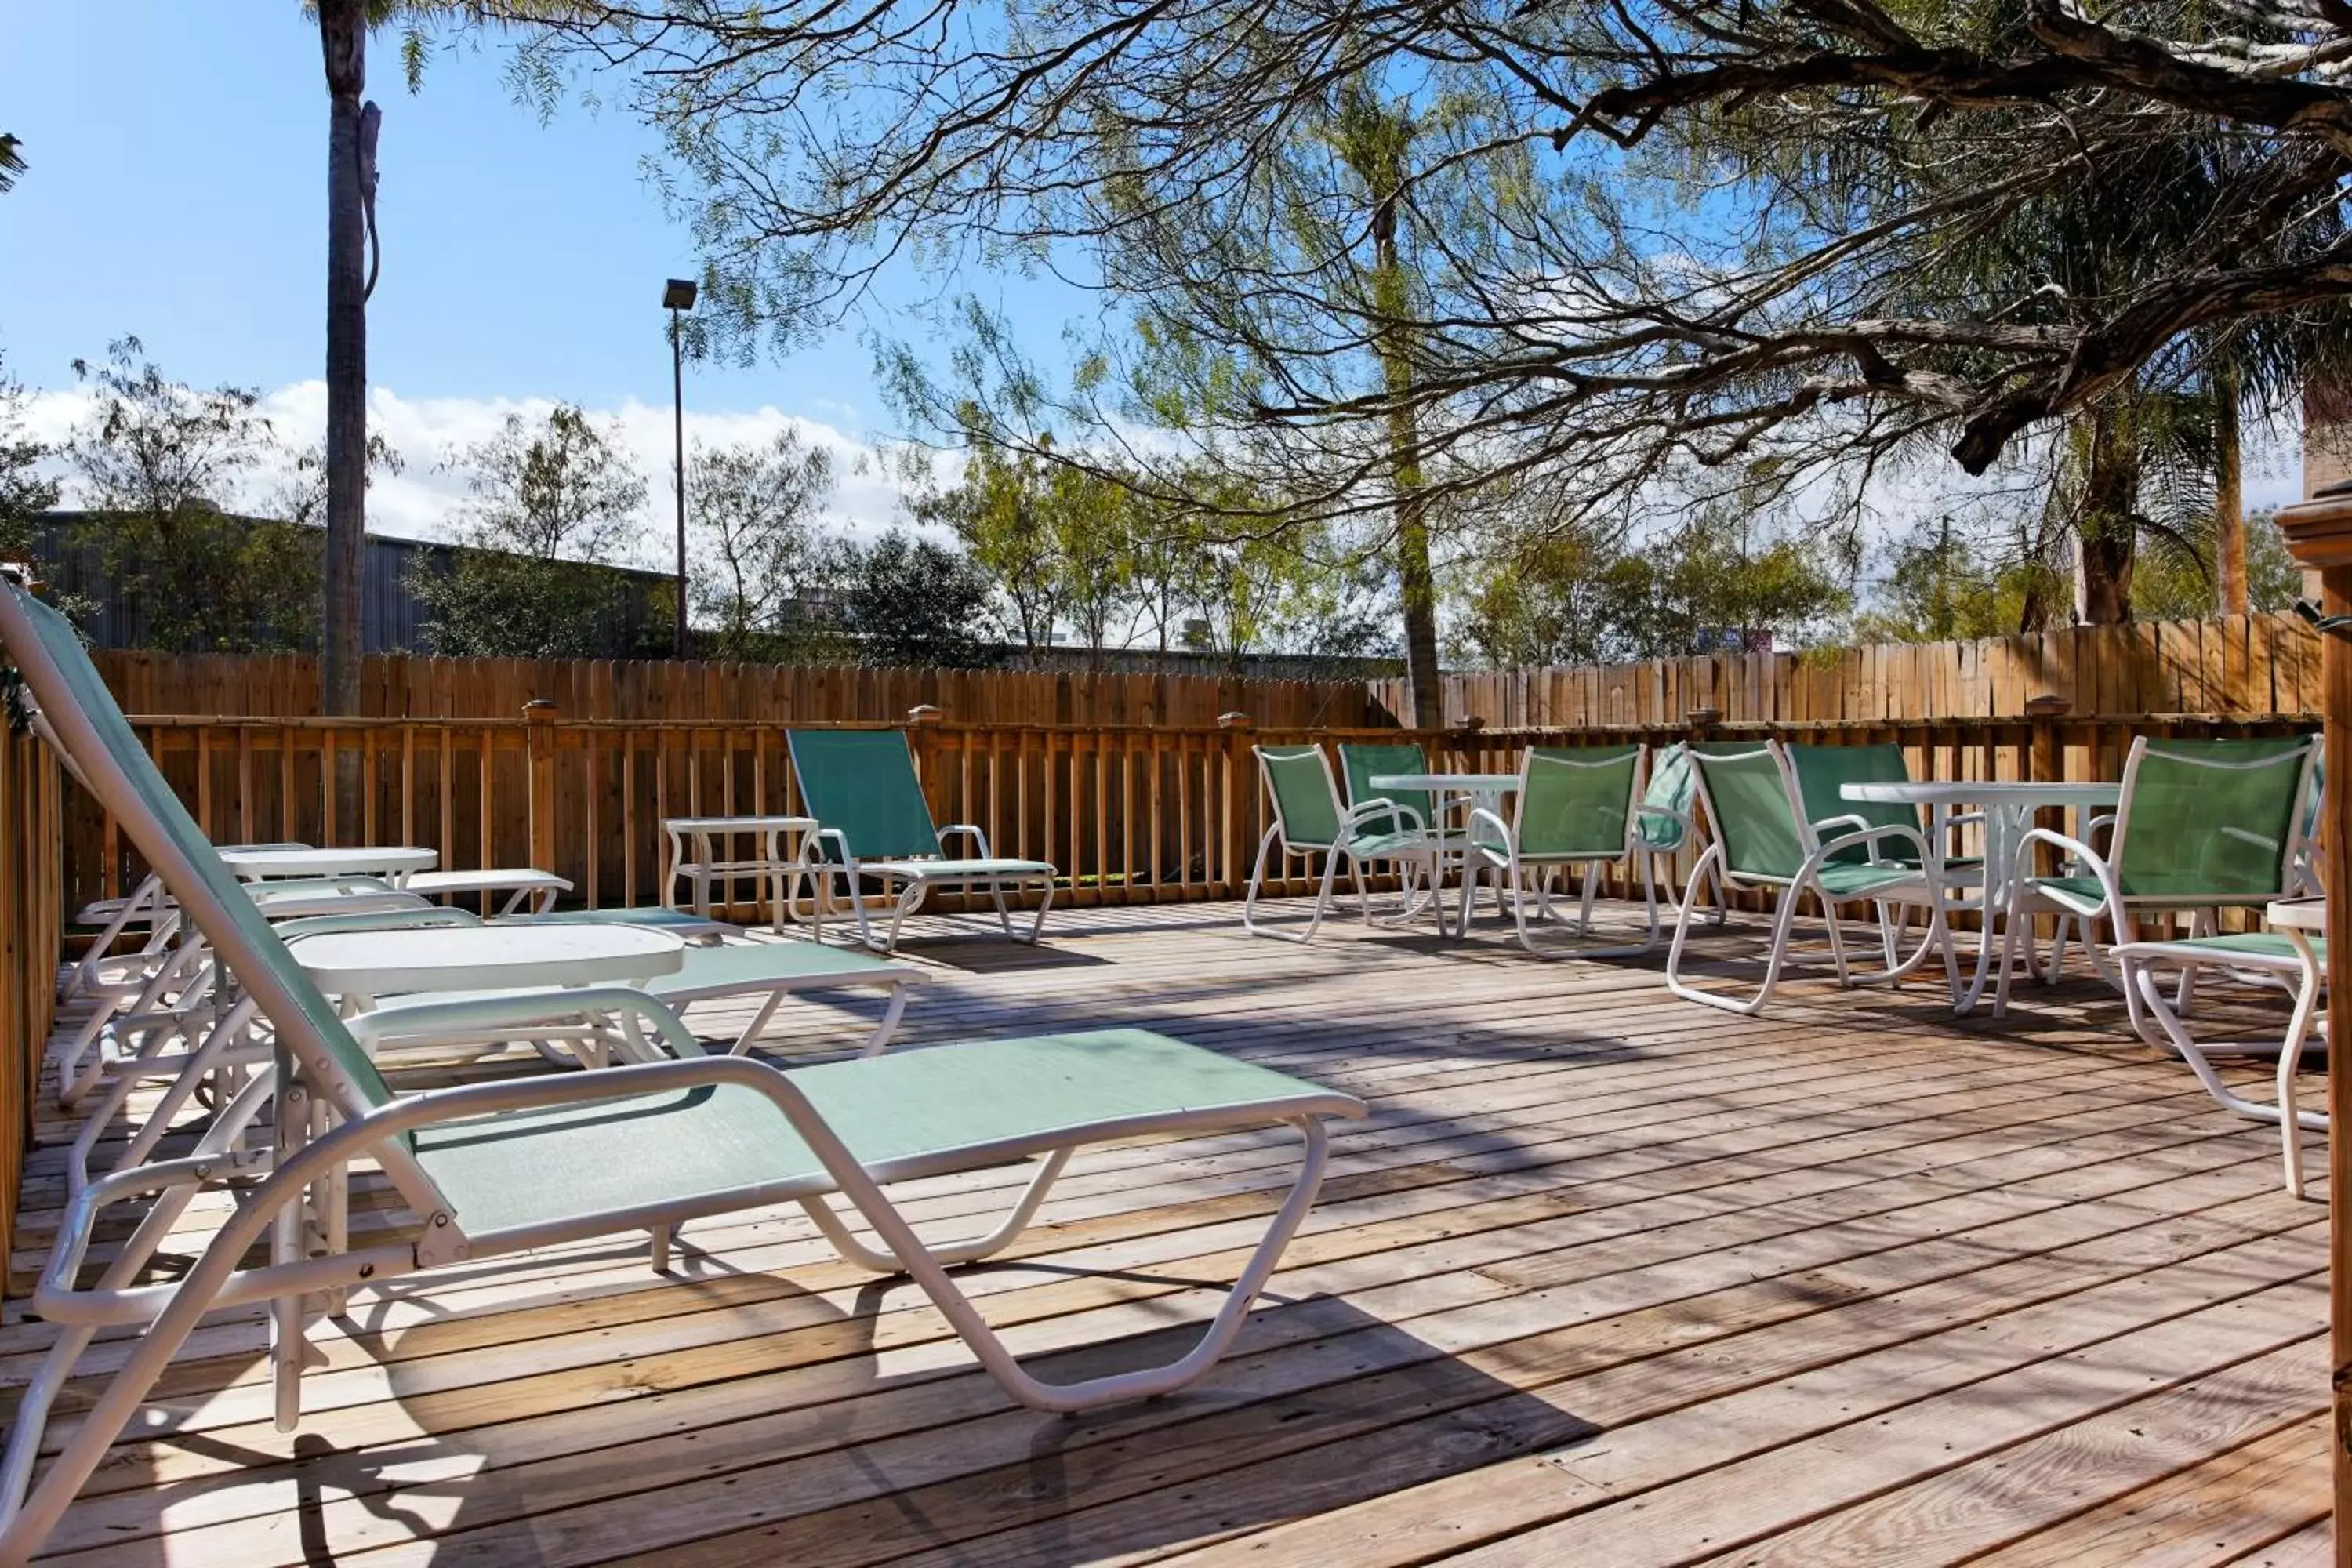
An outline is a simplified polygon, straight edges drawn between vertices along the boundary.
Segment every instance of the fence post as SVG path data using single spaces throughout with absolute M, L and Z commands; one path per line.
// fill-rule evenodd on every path
M 1217 723 L 1225 735 L 1222 807 L 1222 897 L 1234 897 L 1247 874 L 1244 862 L 1249 805 L 1254 796 L 1253 740 L 1254 721 L 1248 713 L 1229 711 L 1218 715 Z
M 935 729 L 943 717 L 942 710 L 937 704 L 922 703 L 908 709 L 905 714 L 909 749 L 915 762 L 919 785 L 936 818 L 946 810 L 943 787 L 934 776 L 935 771 L 929 764 L 933 747 L 925 731 Z M 950 821 L 967 820 L 963 816 L 950 815 L 945 818 Z
M 536 698 L 524 705 L 529 805 L 530 866 L 551 872 L 556 868 L 556 841 L 555 739 L 552 726 L 558 713 L 554 701 Z M 482 851 L 486 865 L 493 862 L 492 847 L 485 843 Z

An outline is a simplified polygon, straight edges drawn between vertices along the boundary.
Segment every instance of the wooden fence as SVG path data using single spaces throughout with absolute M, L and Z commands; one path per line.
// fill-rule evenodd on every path
M 1363 680 L 1250 680 L 1202 675 L 1101 671 L 886 669 L 667 661 L 475 659 L 383 655 L 362 660 L 362 715 L 374 720 L 510 719 L 533 699 L 552 701 L 567 720 L 764 723 L 893 722 L 917 705 L 936 705 L 958 721 L 978 724 L 1212 726 L 1220 713 L 1242 710 L 1267 722 L 1298 726 L 1383 724 L 1391 716 L 1373 708 Z M 127 712 L 304 719 L 320 712 L 319 662 L 310 655 L 173 655 L 102 649 L 95 660 Z
M 1475 717 L 1496 728 L 1679 725 L 1695 710 L 1711 710 L 1734 722 L 1877 721 L 2022 716 L 2031 699 L 2054 696 L 2077 715 L 2196 714 L 2219 715 L 2315 714 L 2320 704 L 2317 637 L 2292 616 L 2266 615 L 2190 622 L 2077 627 L 2032 636 L 1763 654 L 1727 654 L 1605 667 L 1461 673 L 1445 676 L 1442 714 L 1450 723 Z M 1381 681 L 1371 686 L 1375 705 L 1402 715 L 1412 710 L 1402 681 Z
M 132 721 L 205 829 L 219 842 L 405 843 L 436 848 L 445 867 L 541 865 L 572 879 L 580 903 L 629 908 L 663 900 L 660 822 L 665 816 L 791 812 L 800 805 L 778 730 L 770 724 L 709 720 L 669 723 L 581 719 L 544 707 L 513 718 L 439 721 L 142 717 Z M 1683 725 L 1415 733 L 1390 729 L 1261 725 L 1236 718 L 1223 724 L 1062 726 L 919 721 L 911 727 L 919 769 L 938 821 L 980 824 L 1000 853 L 1053 860 L 1064 872 L 1062 903 L 1127 904 L 1239 897 L 1269 816 L 1251 746 L 1419 738 L 1440 765 L 1507 770 L 1524 744 L 1640 741 L 1661 745 L 1692 732 Z M 2219 719 L 2195 715 L 1719 725 L 1708 734 L 1903 744 L 1917 777 L 2114 779 L 2135 734 L 2268 734 L 2309 726 L 2291 714 Z M 76 900 L 112 894 L 130 883 L 139 867 L 113 823 L 78 795 L 65 812 L 66 894 Z M 356 767 L 362 781 L 358 820 L 338 820 L 331 782 L 340 764 Z M 751 917 L 755 888 L 735 888 L 737 914 Z

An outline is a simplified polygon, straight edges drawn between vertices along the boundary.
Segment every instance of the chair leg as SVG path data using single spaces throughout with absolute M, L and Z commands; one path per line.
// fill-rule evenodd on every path
M 1667 957 L 1666 980 L 1671 993 L 1685 999 L 1743 1016 L 1758 1013 L 1769 998 L 1785 959 L 1787 938 L 1800 892 L 1794 886 L 1783 890 L 1775 911 L 1765 979 L 1757 993 L 1747 1000 L 1698 989 L 1682 978 L 1681 965 L 1692 914 L 1696 906 L 1695 891 L 1702 876 L 1715 873 L 1721 858 L 1720 845 L 1711 845 L 1700 858 L 1685 888 L 1682 911 Z
M 898 1260 L 981 1363 L 1013 1399 L 1034 1409 L 1068 1413 L 1117 1402 L 1157 1396 L 1176 1391 L 1206 1373 L 1229 1346 L 1315 1199 L 1328 1159 L 1328 1131 L 1318 1117 L 1294 1123 L 1305 1144 L 1298 1175 L 1275 1218 L 1202 1336 L 1185 1354 L 1157 1367 L 1058 1385 L 1042 1383 L 1024 1370 L 945 1270 L 942 1259 L 923 1246 L 904 1220 L 878 1196 L 874 1208 L 857 1205 L 882 1239 L 888 1255 Z

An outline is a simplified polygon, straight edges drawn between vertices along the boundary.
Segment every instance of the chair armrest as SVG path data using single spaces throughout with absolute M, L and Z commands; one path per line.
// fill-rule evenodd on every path
M 2112 867 L 2089 844 L 2049 829 L 2032 827 L 2021 836 L 2011 870 L 2012 885 L 2021 891 L 2030 880 L 2031 850 L 2034 845 L 2043 842 L 2053 846 L 2071 861 L 2092 875 L 2100 884 L 2103 898 L 2111 915 L 2120 919 L 2124 909 L 2123 898 Z
M 805 835 L 802 840 L 801 858 L 803 866 L 814 869 L 829 867 L 840 868 L 854 864 L 845 831 L 837 828 L 821 827 Z M 835 845 L 838 858 L 829 861 L 824 858 L 823 847 L 827 840 Z
M 1426 823 L 1416 808 L 1383 800 L 1371 800 L 1349 807 L 1342 816 L 1340 826 L 1343 837 L 1367 822 L 1384 817 L 1393 818 L 1410 825 L 1410 831 L 1426 832 Z
M 1878 858 L 1875 847 L 1878 840 L 1890 837 L 1905 839 L 1916 847 L 1923 869 L 1932 870 L 1934 864 L 1926 837 L 1917 828 L 1902 823 L 1866 827 L 1823 841 L 1801 865 L 1798 874 L 1800 879 L 1817 869 L 1833 855 L 1846 848 L 1860 846 L 1872 846 L 1874 863 Z
M 1818 834 L 1826 829 L 1845 827 L 1849 826 L 1854 828 L 1867 829 L 1870 826 L 1869 819 L 1858 814 L 1846 814 L 1812 821 L 1808 825 Z
M 437 1034 L 462 1035 L 505 1027 L 522 1028 L 574 1018 L 591 1013 L 626 1014 L 647 1023 L 677 1058 L 701 1058 L 705 1053 L 673 1009 L 650 994 L 632 986 L 607 984 L 571 988 L 551 988 L 391 1005 L 347 1020 L 347 1026 L 364 1049 L 385 1038 Z
M 970 837 L 977 844 L 978 858 L 986 859 L 993 858 L 986 834 L 979 826 L 968 824 L 955 824 L 937 828 L 934 836 L 943 852 L 950 837 Z
M 1465 824 L 1465 832 L 1473 843 L 1483 847 L 1516 848 L 1516 840 L 1511 827 L 1497 813 L 1485 806 L 1473 806 Z M 1482 822 L 1492 826 L 1497 837 L 1491 844 L 1476 837 L 1477 830 Z
M 283 921 L 275 927 L 280 938 L 289 943 L 310 935 L 352 931 L 478 927 L 482 923 L 478 916 L 459 908 L 430 907 L 380 910 L 356 913 L 302 917 Z

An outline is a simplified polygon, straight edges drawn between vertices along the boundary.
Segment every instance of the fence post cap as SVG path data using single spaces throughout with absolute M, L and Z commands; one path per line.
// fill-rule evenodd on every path
M 1254 728 L 1254 722 L 1250 714 L 1237 710 L 1232 710 L 1218 714 L 1216 721 L 1219 728 L 1229 731 Z
M 546 698 L 535 698 L 526 702 L 522 710 L 524 718 L 530 722 L 551 722 L 557 715 L 557 706 L 553 700 Z
M 1475 731 L 1484 728 L 1486 722 L 1483 716 L 1472 714 L 1459 718 L 1454 721 L 1454 728 L 1465 731 Z
M 938 705 L 926 703 L 910 708 L 906 714 L 908 723 L 916 726 L 934 725 L 940 722 L 944 715 L 942 710 Z
M 1702 728 L 1714 725 L 1721 721 L 1723 714 L 1720 709 L 1709 706 L 1686 709 L 1685 721 L 1690 726 Z
M 2028 699 L 2024 705 L 2024 710 L 2029 717 L 2050 718 L 2063 716 L 2071 710 L 2071 701 L 2066 697 L 2053 693 L 2043 693 Z

